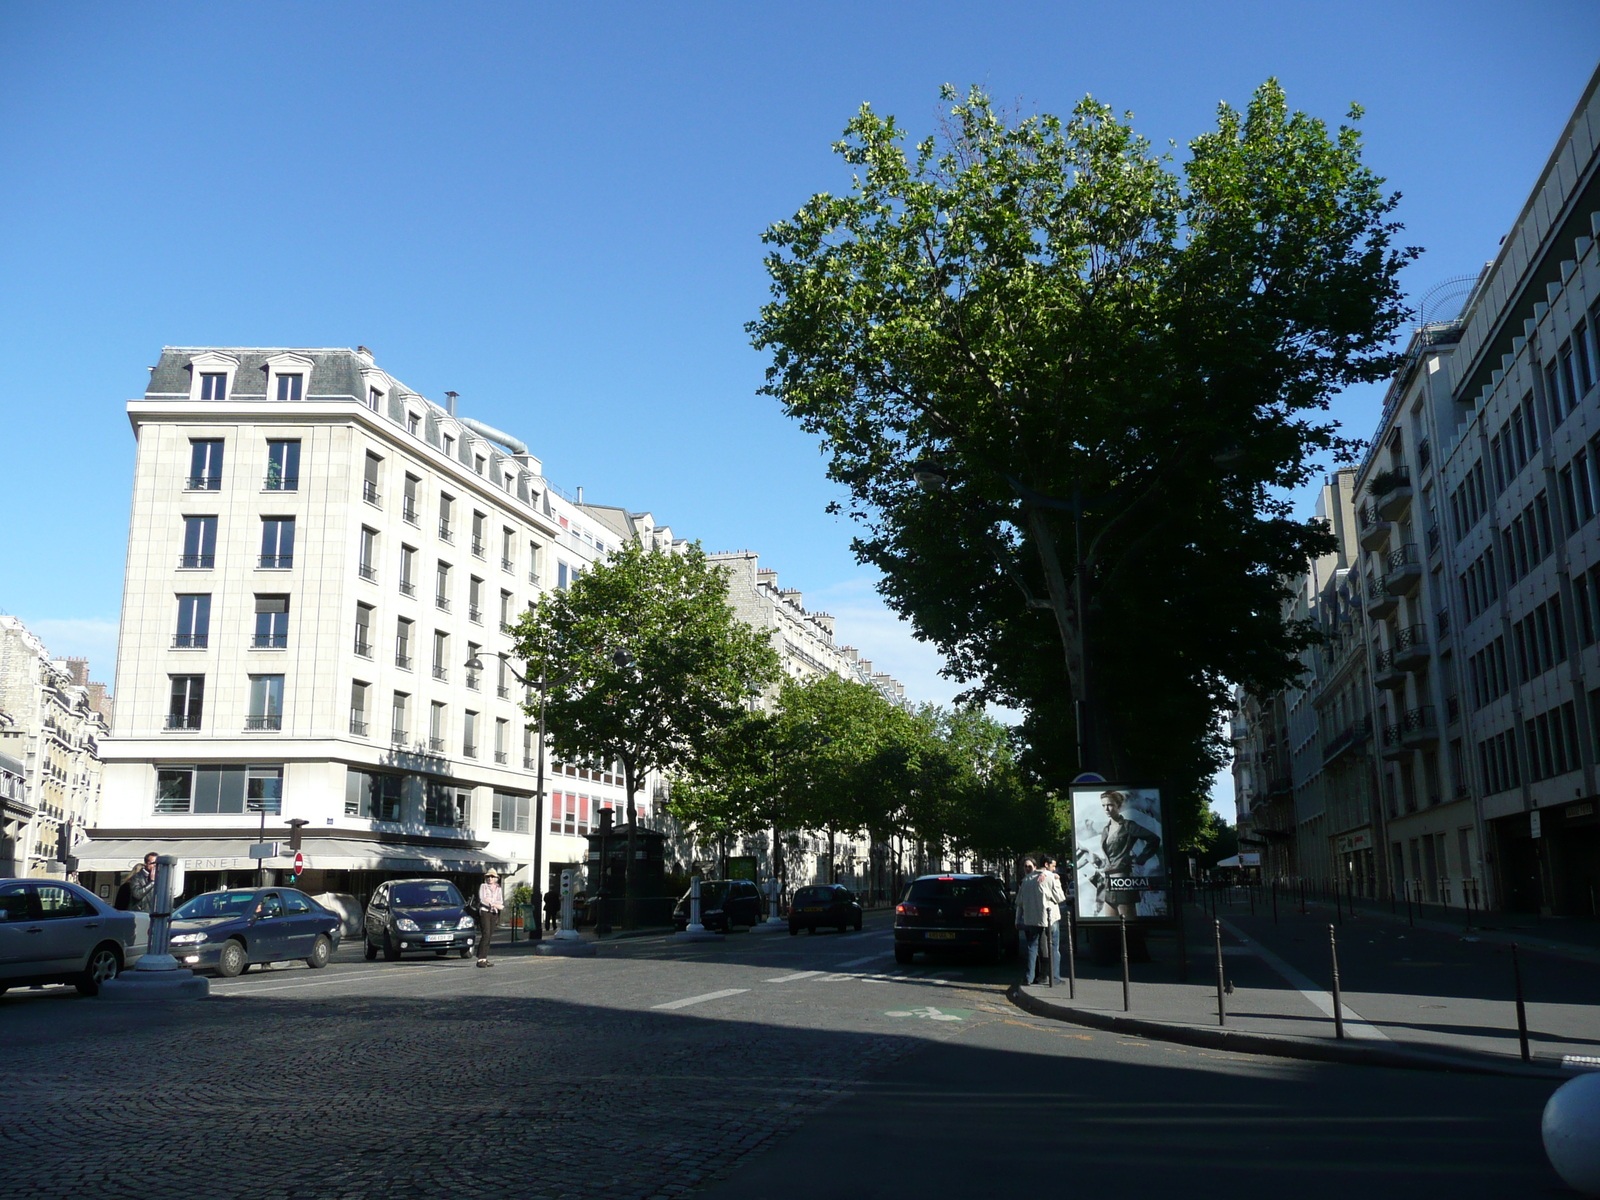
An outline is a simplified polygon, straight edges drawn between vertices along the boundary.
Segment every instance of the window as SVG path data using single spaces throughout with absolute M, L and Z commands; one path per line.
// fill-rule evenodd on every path
M 470 710 L 465 710 L 463 716 L 463 755 L 468 758 L 477 758 L 477 728 L 478 714 Z
M 500 764 L 507 764 L 509 756 L 509 721 L 504 719 L 496 719 L 495 726 L 495 763 Z
M 447 433 L 442 435 L 443 450 L 446 456 L 453 459 L 456 457 L 456 438 L 452 435 Z
M 510 699 L 510 671 L 508 660 L 501 655 L 498 659 L 498 673 L 497 694 L 500 699 Z
M 221 401 L 226 399 L 228 377 L 226 373 L 213 373 L 207 372 L 201 374 L 201 399 L 211 401 Z
M 367 707 L 370 684 L 357 680 L 352 682 L 350 718 L 349 728 L 352 735 L 363 737 L 368 735 Z
M 447 613 L 450 609 L 450 601 L 449 597 L 451 568 L 449 564 L 439 560 L 436 571 L 436 606 Z
M 420 416 L 415 412 L 408 411 L 406 417 L 406 428 L 408 433 L 412 435 L 418 435 L 420 424 Z
M 271 569 L 286 569 L 292 567 L 293 560 L 295 517 L 262 517 L 263 531 L 259 567 Z
M 449 636 L 446 632 L 436 630 L 434 634 L 432 673 L 432 677 L 443 682 L 448 682 L 448 648 Z
M 264 490 L 279 491 L 294 491 L 298 489 L 298 484 L 301 444 L 299 440 L 269 440 L 267 444 L 268 450 L 268 461 Z
M 558 589 L 565 590 L 568 588 L 569 580 L 569 569 L 566 563 L 558 561 L 557 582 Z
M 358 556 L 358 573 L 361 579 L 371 582 L 376 582 L 377 569 L 375 563 L 377 555 L 376 546 L 378 535 L 376 530 L 363 526 L 360 533 Z
M 500 595 L 500 633 L 511 633 L 512 617 L 512 598 L 510 592 L 502 591 Z
M 395 691 L 392 698 L 391 739 L 394 744 L 404 744 L 408 738 L 407 727 L 408 705 L 409 697 L 406 693 Z
M 184 548 L 180 561 L 180 568 L 197 569 L 213 569 L 214 560 L 217 530 L 217 516 L 185 516 Z
M 229 764 L 198 766 L 167 766 L 158 770 L 155 811 L 159 813 L 240 814 L 247 812 L 275 814 L 281 812 L 283 772 L 282 764 Z
M 369 387 L 368 398 L 368 406 L 371 411 L 380 413 L 384 394 L 377 387 Z
M 513 557 L 514 551 L 515 531 L 509 528 L 502 528 L 501 568 L 506 571 L 512 571 L 514 567 Z
M 425 821 L 429 825 L 459 828 L 465 828 L 467 824 L 467 815 L 470 793 L 447 782 L 429 779 L 426 784 Z
M 481 601 L 483 580 L 472 575 L 469 579 L 469 620 L 478 624 L 482 623 Z
M 178 598 L 178 625 L 173 644 L 175 648 L 206 648 L 208 644 L 210 601 L 211 594 L 179 594 Z
M 467 688 L 476 691 L 480 689 L 481 676 L 479 672 L 469 667 L 466 671 L 465 679 Z M 467 648 L 467 661 L 471 662 L 478 659 L 480 647 L 477 643 L 469 642 Z
M 273 731 L 281 730 L 284 675 L 250 675 L 249 710 L 246 720 L 246 730 Z
M 372 658 L 370 629 L 374 608 L 369 605 L 358 603 L 356 607 L 356 619 L 354 652 L 360 657 Z
M 172 675 L 170 679 L 170 697 L 166 728 L 176 730 L 198 730 L 201 726 L 205 679 L 204 675 Z
M 191 464 L 186 486 L 188 490 L 219 491 L 221 486 L 224 442 L 219 439 L 191 439 Z
M 403 785 L 403 775 L 369 771 L 351 767 L 347 771 L 347 779 L 344 815 L 381 821 L 396 822 L 400 820 Z
M 380 472 L 382 459 L 377 455 L 367 451 L 365 458 L 363 485 L 363 498 L 365 502 L 381 507 L 381 494 L 379 488 Z
M 439 508 L 439 537 L 447 543 L 452 542 L 452 526 L 451 522 L 453 503 L 452 497 L 441 493 Z
M 421 479 L 408 473 L 404 478 L 402 508 L 402 514 L 404 521 L 416 526 L 419 522 L 417 500 Z
M 485 555 L 485 531 L 486 517 L 484 513 L 474 512 L 472 519 L 471 549 L 473 554 L 482 559 Z
M 491 811 L 491 827 L 496 830 L 525 833 L 530 830 L 530 796 L 496 791 L 493 794 L 493 803 Z
M 487 463 L 485 456 L 480 455 L 476 455 L 474 459 L 474 466 L 476 473 L 484 476 Z
M 397 623 L 395 658 L 395 665 L 400 668 L 409 670 L 411 666 L 411 645 L 413 622 L 405 618 L 398 618 Z
M 400 548 L 400 595 L 405 596 L 414 596 L 418 593 L 415 578 L 417 552 L 415 547 L 402 544 Z
M 537 586 L 540 582 L 539 569 L 539 543 L 530 540 L 528 544 L 529 554 L 529 582 Z
M 289 599 L 287 595 L 259 595 L 255 595 L 255 624 L 253 644 L 254 648 L 266 648 L 281 649 L 287 646 Z
M 429 749 L 435 752 L 441 752 L 445 749 L 446 725 L 446 705 L 436 701 L 431 704 L 429 727 Z
M 276 374 L 276 399 L 281 402 L 297 402 L 303 400 L 303 387 L 304 375 L 297 373 Z

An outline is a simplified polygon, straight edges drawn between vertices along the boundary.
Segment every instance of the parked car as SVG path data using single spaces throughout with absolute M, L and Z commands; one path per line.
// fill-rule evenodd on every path
M 701 882 L 701 923 L 708 930 L 728 932 L 733 925 L 752 926 L 762 920 L 762 900 L 755 883 L 748 880 L 713 880 Z M 673 913 L 673 923 L 678 930 L 684 930 L 689 925 L 692 889 L 678 901 Z
M 342 939 L 341 918 L 300 891 L 287 887 L 233 889 L 204 893 L 185 902 L 173 911 L 170 952 L 182 965 L 197 970 L 213 970 L 227 979 L 240 975 L 250 964 L 302 959 L 313 969 L 325 967 Z
M 897 905 L 894 929 L 896 962 L 909 964 L 917 951 L 978 951 L 986 960 L 997 963 L 1004 957 L 1015 957 L 1018 951 L 1018 933 L 1015 924 L 1013 904 L 1001 880 L 994 876 L 967 874 L 944 874 L 919 877 L 910 884 L 901 903 Z
M 388 962 L 400 959 L 406 952 L 430 951 L 443 958 L 454 948 L 462 959 L 470 956 L 479 936 L 476 921 L 466 909 L 461 894 L 449 880 L 420 878 L 385 882 L 379 886 L 370 898 L 365 915 L 364 946 L 366 960 L 374 960 L 380 952 Z
M 141 950 L 134 913 L 120 912 L 87 890 L 63 880 L 0 878 L 0 994 L 12 987 L 70 982 L 82 995 L 95 996 L 102 985 L 136 960 Z
M 856 897 L 845 887 L 836 884 L 802 887 L 795 892 L 791 905 L 788 919 L 790 936 L 796 935 L 802 927 L 812 934 L 821 926 L 833 927 L 842 933 L 852 926 L 857 931 L 862 930 L 863 910 Z

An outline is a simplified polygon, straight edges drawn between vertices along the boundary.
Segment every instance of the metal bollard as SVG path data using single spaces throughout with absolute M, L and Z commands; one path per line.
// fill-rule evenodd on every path
M 1130 992 L 1129 955 L 1127 937 L 1127 919 L 1125 914 L 1119 914 L 1119 923 L 1121 939 L 1122 983 L 1124 1006 L 1124 1012 L 1130 1011 Z
M 1219 1026 L 1225 1027 L 1226 1023 L 1224 963 L 1222 948 L 1222 933 L 1220 921 L 1214 921 L 1216 972 L 1218 1019 Z
M 1069 999 L 1075 999 L 1075 946 L 1076 938 L 1074 909 L 1069 907 L 1066 922 L 1067 949 L 1069 976 Z
M 1332 970 L 1332 997 L 1336 1038 L 1343 1039 L 1345 1035 L 1342 1013 L 1341 985 L 1337 954 L 1336 933 L 1333 925 L 1329 925 L 1330 947 Z
M 1516 1015 L 1521 1059 L 1525 1062 L 1531 1061 L 1522 979 L 1520 969 L 1520 961 L 1518 945 L 1514 942 L 1510 946 L 1513 971 Z

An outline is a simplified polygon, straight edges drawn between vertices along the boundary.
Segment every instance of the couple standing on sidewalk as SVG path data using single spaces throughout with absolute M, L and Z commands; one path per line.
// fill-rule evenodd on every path
M 1048 936 L 1050 955 L 1050 978 L 1052 983 L 1060 982 L 1060 936 L 1061 906 L 1067 898 L 1056 870 L 1056 860 L 1044 855 L 1037 866 L 1032 858 L 1023 860 L 1025 876 L 1017 891 L 1016 918 L 1023 955 L 1024 986 L 1033 985 L 1041 936 Z

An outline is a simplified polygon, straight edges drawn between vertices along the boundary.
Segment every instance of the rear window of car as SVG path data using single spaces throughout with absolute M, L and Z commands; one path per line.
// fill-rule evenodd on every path
M 443 881 L 396 884 L 392 886 L 390 900 L 391 906 L 403 908 L 442 907 L 460 907 L 462 902 L 460 895 L 452 884 Z
M 908 901 L 932 901 L 945 899 L 976 900 L 994 900 L 998 893 L 993 884 L 988 880 L 956 879 L 920 879 L 913 882 L 907 895 Z
M 827 887 L 808 887 L 797 890 L 794 903 L 801 904 L 831 903 L 835 897 L 835 889 Z

